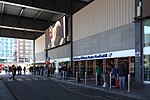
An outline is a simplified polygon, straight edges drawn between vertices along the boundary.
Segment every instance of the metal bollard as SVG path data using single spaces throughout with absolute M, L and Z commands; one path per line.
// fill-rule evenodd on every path
M 76 82 L 77 84 L 78 73 L 77 71 L 76 74 Z
M 111 89 L 111 72 L 109 76 L 110 76 L 110 84 L 109 82 L 110 85 L 109 89 Z
M 86 83 L 87 79 L 86 81 L 87 75 L 86 71 L 85 74 L 85 85 Z
M 56 79 L 58 79 L 58 74 L 60 73 L 56 73 Z
M 65 72 L 63 70 L 63 81 L 65 78 Z
M 107 83 L 106 85 L 106 76 L 107 75 L 103 74 L 103 78 L 104 82 L 103 87 L 106 87 Z
M 130 92 L 130 74 L 128 74 L 128 91 L 126 92 Z
M 95 86 L 97 86 L 97 72 L 95 76 L 96 82 Z

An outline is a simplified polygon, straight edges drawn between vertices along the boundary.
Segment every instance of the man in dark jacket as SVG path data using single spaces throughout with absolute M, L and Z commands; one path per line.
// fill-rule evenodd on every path
M 119 85 L 120 89 L 124 89 L 125 85 L 125 81 L 126 73 L 127 72 L 125 64 L 121 61 L 117 69 L 117 72 L 119 76 Z

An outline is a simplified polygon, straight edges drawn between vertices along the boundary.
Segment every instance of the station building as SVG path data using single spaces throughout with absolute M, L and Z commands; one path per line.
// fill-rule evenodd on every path
M 149 66 L 150 58 L 150 49 L 149 45 L 150 23 L 149 17 L 150 13 L 148 4 L 150 3 L 148 0 L 95 0 L 74 14 L 72 15 L 63 15 L 66 17 L 59 20 L 61 22 L 62 19 L 65 19 L 64 23 L 61 23 L 62 29 L 64 33 L 63 37 L 65 42 L 56 46 L 48 47 L 49 39 L 48 40 L 49 35 L 50 27 L 46 30 L 45 29 L 45 34 L 36 40 L 35 41 L 35 45 L 42 41 L 45 45 L 41 44 L 45 49 L 39 50 L 36 46 L 36 60 L 40 59 L 42 61 L 49 59 L 52 64 L 53 62 L 57 69 L 60 65 L 69 64 L 73 70 L 73 74 L 75 77 L 75 72 L 79 72 L 80 76 L 84 78 L 84 72 L 87 72 L 87 78 L 91 78 L 95 77 L 95 64 L 98 63 L 103 69 L 103 73 L 109 74 L 111 68 L 109 63 L 113 63 L 118 68 L 118 61 L 123 61 L 126 66 L 131 77 L 131 82 L 144 83 L 150 83 L 150 64 Z M 56 30 L 53 27 L 56 25 L 52 25 L 52 31 Z M 54 37 L 54 32 L 53 35 Z

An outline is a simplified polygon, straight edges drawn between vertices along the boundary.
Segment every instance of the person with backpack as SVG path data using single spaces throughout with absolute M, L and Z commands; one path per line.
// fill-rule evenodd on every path
M 111 75 L 111 83 L 112 87 L 115 87 L 116 83 L 117 71 L 113 64 L 111 64 L 111 73 L 110 71 Z

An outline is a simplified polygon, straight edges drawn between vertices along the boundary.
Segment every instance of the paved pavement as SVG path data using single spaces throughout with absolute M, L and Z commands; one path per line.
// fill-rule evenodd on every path
M 130 97 L 143 100 L 150 100 L 150 94 L 149 96 L 150 90 L 150 85 L 141 85 L 133 83 L 131 83 L 131 88 L 130 92 L 127 92 L 127 89 L 123 90 L 118 89 L 114 88 L 109 89 L 109 87 L 108 86 L 104 88 L 100 85 L 101 86 L 95 86 L 95 81 L 94 79 L 90 80 L 87 80 L 86 85 L 84 80 L 80 80 L 82 81 L 77 83 L 76 84 L 75 79 L 64 80 L 54 76 L 55 77 L 50 77 L 50 79 L 52 79 L 58 82 L 62 82 L 70 84 L 73 84 L 86 87 L 96 89 L 110 93 L 116 94 L 117 95 L 121 95 Z M 11 93 L 8 88 L 3 82 L 3 80 L 0 80 L 0 100 L 15 100 L 15 99 Z
M 150 93 L 149 95 L 150 91 L 150 84 L 145 84 L 141 85 L 134 82 L 131 82 L 131 88 L 129 93 L 127 90 L 127 85 L 125 90 L 121 90 L 114 87 L 113 86 L 110 90 L 110 88 L 107 83 L 107 87 L 103 88 L 105 87 L 102 87 L 102 85 L 98 86 L 95 85 L 95 79 L 90 79 L 86 81 L 86 85 L 85 82 L 84 78 L 83 80 L 82 78 L 81 82 L 76 83 L 75 79 L 66 80 L 60 79 L 58 76 L 57 78 L 55 77 L 51 78 L 53 79 L 60 82 L 65 82 L 71 84 L 76 84 L 82 86 L 88 87 L 100 90 L 110 93 L 116 94 L 117 95 L 121 95 L 137 99 L 146 100 L 150 100 Z
M 63 87 L 55 81 L 50 79 L 49 77 L 33 76 L 27 76 L 19 75 L 15 77 L 17 79 L 13 81 L 8 82 L 10 81 L 6 80 L 8 79 L 8 76 L 4 76 L 3 78 L 4 82 L 5 82 L 12 92 L 12 93 L 16 99 L 17 100 L 95 100 L 94 98 L 86 95 L 83 95 L 69 91 Z M 125 98 L 124 100 L 126 100 Z
M 0 100 L 15 100 L 13 96 L 10 92 L 6 85 L 4 84 L 2 80 L 0 80 Z

